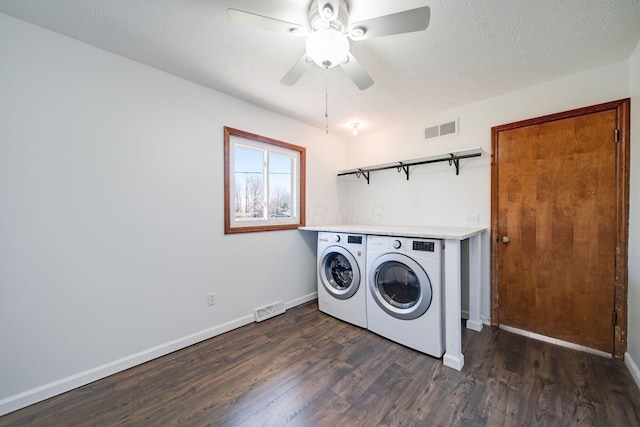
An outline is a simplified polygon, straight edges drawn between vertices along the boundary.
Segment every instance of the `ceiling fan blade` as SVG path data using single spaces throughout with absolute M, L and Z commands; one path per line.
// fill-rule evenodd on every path
M 427 6 L 405 11 L 355 23 L 349 26 L 349 31 L 350 37 L 354 40 L 360 40 L 378 37 L 424 30 L 428 27 L 430 19 L 430 8 Z
M 270 31 L 284 33 L 296 36 L 305 36 L 307 32 L 306 28 L 301 25 L 280 20 L 248 12 L 230 8 L 226 11 L 230 21 L 234 24 L 258 28 Z
M 308 61 L 307 62 L 306 53 L 289 71 L 281 80 L 280 83 L 284 85 L 291 86 L 295 84 L 304 73 L 314 62 Z
M 360 90 L 364 90 L 368 88 L 374 84 L 373 80 L 350 52 L 348 56 L 348 61 L 340 64 L 340 67 L 345 71 Z

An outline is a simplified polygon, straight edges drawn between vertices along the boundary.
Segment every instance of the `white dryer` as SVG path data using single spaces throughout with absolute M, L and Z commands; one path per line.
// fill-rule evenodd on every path
M 321 311 L 339 319 L 364 328 L 367 328 L 366 303 L 365 269 L 366 235 L 341 233 L 318 232 L 317 265 L 318 275 L 318 304 Z
M 441 240 L 400 237 L 377 236 L 367 236 L 367 322 L 369 330 L 393 341 L 435 357 L 441 357 L 444 352 L 444 320 L 442 284 L 442 244 Z

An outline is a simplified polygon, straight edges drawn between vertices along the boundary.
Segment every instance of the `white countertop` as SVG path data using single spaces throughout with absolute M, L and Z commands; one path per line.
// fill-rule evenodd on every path
M 367 225 L 349 224 L 347 225 L 334 225 L 310 226 L 300 227 L 299 230 L 312 231 L 319 231 L 375 235 L 424 238 L 443 239 L 460 240 L 464 240 L 487 231 L 487 228 L 477 227 L 422 226 L 402 226 L 380 225 Z

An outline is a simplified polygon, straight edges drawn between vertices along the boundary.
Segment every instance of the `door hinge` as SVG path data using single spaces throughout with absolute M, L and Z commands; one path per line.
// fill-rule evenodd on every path
M 619 142 L 620 133 L 619 129 L 615 129 L 614 134 L 614 142 L 617 143 Z
M 617 326 L 617 311 L 613 311 L 613 325 L 616 326 Z

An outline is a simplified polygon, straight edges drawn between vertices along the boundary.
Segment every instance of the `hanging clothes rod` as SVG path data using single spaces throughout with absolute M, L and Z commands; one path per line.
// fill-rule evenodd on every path
M 440 154 L 428 157 L 389 163 L 353 169 L 338 172 L 337 176 L 353 175 L 355 174 L 357 178 L 364 177 L 369 185 L 370 181 L 370 172 L 392 169 L 396 168 L 398 172 L 404 172 L 408 181 L 409 175 L 410 167 L 420 165 L 449 161 L 449 166 L 454 166 L 456 170 L 456 175 L 459 175 L 459 163 L 461 159 L 473 158 L 481 156 L 484 151 L 480 148 L 473 148 L 460 151 Z

